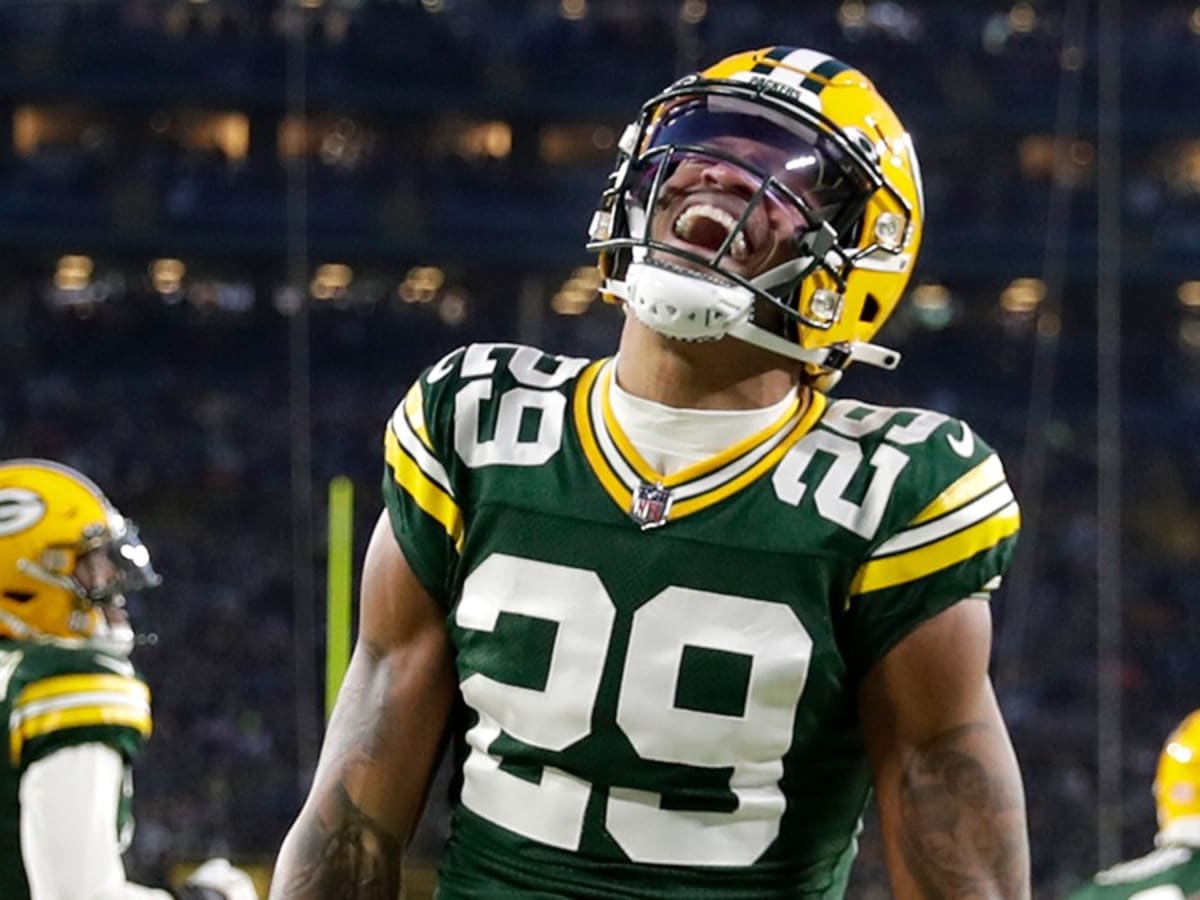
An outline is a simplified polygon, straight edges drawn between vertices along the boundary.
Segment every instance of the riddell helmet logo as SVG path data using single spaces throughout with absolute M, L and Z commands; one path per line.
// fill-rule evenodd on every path
M 40 495 L 29 489 L 17 487 L 0 488 L 0 537 L 15 535 L 32 527 L 44 517 L 46 512 L 46 503 Z

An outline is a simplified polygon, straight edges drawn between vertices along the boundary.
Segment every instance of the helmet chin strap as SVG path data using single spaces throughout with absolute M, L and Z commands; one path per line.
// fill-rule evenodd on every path
M 624 279 L 607 279 L 603 290 L 621 299 L 637 319 L 652 330 L 669 338 L 688 341 L 708 341 L 730 336 L 789 358 L 826 369 L 830 375 L 837 374 L 852 360 L 884 369 L 896 369 L 901 353 L 876 344 L 856 341 L 829 347 L 807 348 L 755 325 L 751 315 L 756 297 L 752 292 L 736 284 L 724 284 L 693 274 L 642 261 L 629 263 Z M 771 283 L 778 283 L 778 272 L 766 273 Z M 835 380 L 825 382 L 829 388 Z
M 1162 846 L 1180 844 L 1196 847 L 1200 847 L 1200 816 L 1180 816 L 1161 828 L 1155 839 L 1155 845 Z
M 675 339 L 695 341 L 716 340 L 728 333 L 734 324 L 749 319 L 755 295 L 738 285 L 727 284 L 646 262 L 636 261 L 630 263 L 623 280 L 610 280 L 605 288 L 624 301 L 637 319 L 656 332 Z

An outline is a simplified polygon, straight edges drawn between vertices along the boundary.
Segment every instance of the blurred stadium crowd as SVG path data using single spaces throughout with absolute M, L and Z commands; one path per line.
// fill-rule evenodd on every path
M 1097 531 L 1121 528 L 1123 850 L 1147 848 L 1154 829 L 1149 783 L 1162 737 L 1198 702 L 1200 627 L 1189 613 L 1200 585 L 1200 129 L 1184 98 L 1200 95 L 1200 5 L 1150 2 L 1127 6 L 1121 35 L 1122 519 L 1097 522 L 1097 463 L 1097 396 L 1096 264 L 1114 245 L 1096 237 L 1098 160 L 1096 28 L 1079 3 L 859 2 L 820 4 L 686 0 L 254 0 L 97 0 L 93 2 L 4 2 L 0 14 L 0 456 L 53 456 L 93 476 L 140 526 L 167 583 L 133 614 L 158 640 L 135 655 L 154 687 L 156 734 L 137 771 L 139 827 L 131 869 L 146 874 L 217 852 L 269 861 L 304 793 L 307 716 L 316 719 L 322 630 L 297 635 L 296 590 L 319 611 L 323 595 L 323 486 L 337 473 L 355 479 L 360 546 L 379 507 L 382 424 L 412 378 L 445 351 L 468 340 L 525 340 L 565 353 L 604 354 L 614 342 L 620 314 L 597 303 L 581 244 L 621 129 L 648 95 L 680 74 L 736 49 L 779 42 L 818 46 L 872 74 L 914 134 L 926 174 L 928 238 L 911 298 L 883 335 L 907 356 L 897 374 L 851 371 L 838 393 L 964 414 L 1002 454 L 1027 517 L 1027 535 L 1012 578 L 997 598 L 996 680 L 1027 780 L 1036 896 L 1054 896 L 1098 866 L 1096 845 Z M 856 896 L 884 896 L 881 860 L 867 830 Z M 296 576 L 297 508 L 311 523 L 311 575 Z M 438 799 L 421 850 L 436 851 Z M 311 667 L 294 665 L 297 645 L 312 653 Z

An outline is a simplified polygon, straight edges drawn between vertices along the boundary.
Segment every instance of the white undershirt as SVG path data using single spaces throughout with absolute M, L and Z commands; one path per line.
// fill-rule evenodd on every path
M 647 463 L 659 474 L 670 475 L 688 466 L 702 461 L 767 428 L 779 420 L 796 397 L 796 388 L 772 406 L 747 410 L 703 410 L 672 407 L 634 396 L 618 386 L 615 379 L 611 381 L 609 397 L 612 412 L 622 430 Z
M 104 744 L 90 743 L 63 748 L 31 764 L 21 778 L 19 793 L 21 817 L 20 831 L 23 860 L 32 900 L 172 900 L 169 892 L 127 883 L 117 833 L 118 808 L 124 775 L 124 764 L 119 752 Z

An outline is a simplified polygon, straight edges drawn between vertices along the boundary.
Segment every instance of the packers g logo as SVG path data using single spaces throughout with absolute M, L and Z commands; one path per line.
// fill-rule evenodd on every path
M 33 527 L 45 516 L 47 509 L 45 500 L 37 493 L 26 488 L 12 487 L 8 488 L 0 488 L 0 538 L 14 535 Z

